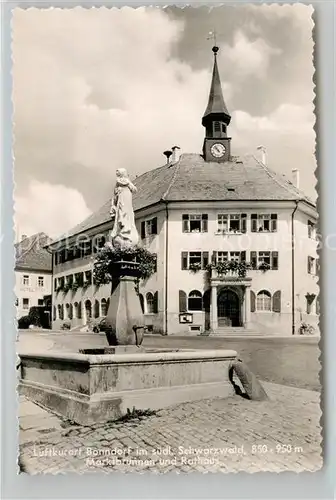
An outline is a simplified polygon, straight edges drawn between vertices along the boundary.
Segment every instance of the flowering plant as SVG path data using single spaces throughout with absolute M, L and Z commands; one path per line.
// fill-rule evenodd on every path
M 149 278 L 156 271 L 156 255 L 151 253 L 147 249 L 137 246 L 124 249 L 116 248 L 106 244 L 99 253 L 95 257 L 93 267 L 93 276 L 95 284 L 99 285 L 112 283 L 113 263 L 124 261 L 132 261 L 138 263 L 139 274 L 139 278 L 144 280 Z
M 247 270 L 251 268 L 251 264 L 247 262 L 243 261 L 239 262 L 234 260 L 224 261 L 216 263 L 217 264 L 212 263 L 207 266 L 208 271 L 215 269 L 218 274 L 225 275 L 229 272 L 234 272 L 240 277 L 246 277 Z

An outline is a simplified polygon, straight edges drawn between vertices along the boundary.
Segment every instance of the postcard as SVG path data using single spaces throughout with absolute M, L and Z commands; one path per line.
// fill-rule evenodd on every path
M 323 464 L 321 444 L 318 216 L 316 182 L 313 40 L 313 7 L 305 5 L 251 5 L 209 7 L 181 7 L 13 9 L 12 25 L 14 174 L 15 180 L 15 275 L 19 443 L 18 468 L 20 473 L 45 474 L 103 472 L 150 473 L 319 471 Z

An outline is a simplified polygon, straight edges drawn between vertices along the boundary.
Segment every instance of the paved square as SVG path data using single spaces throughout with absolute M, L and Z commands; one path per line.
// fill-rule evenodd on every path
M 185 472 L 200 471 L 206 472 L 271 471 L 316 471 L 322 467 L 320 423 L 320 396 L 318 392 L 267 383 L 264 386 L 271 399 L 265 402 L 250 401 L 237 396 L 226 399 L 211 399 L 178 405 L 145 417 L 90 426 L 79 426 L 49 413 L 25 399 L 20 397 L 20 462 L 23 470 L 31 474 L 40 473 L 54 473 L 72 471 L 82 472 L 91 471 L 158 472 L 163 473 L 171 471 Z

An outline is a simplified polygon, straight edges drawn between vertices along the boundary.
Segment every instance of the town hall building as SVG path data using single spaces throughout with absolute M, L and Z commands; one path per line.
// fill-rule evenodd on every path
M 181 154 L 178 146 L 164 152 L 167 160 L 164 165 L 140 175 L 133 181 L 137 188 L 133 201 L 136 223 L 140 237 L 140 244 L 157 255 L 157 270 L 151 277 L 140 285 L 140 297 L 148 330 L 163 334 L 211 334 L 244 332 L 288 335 L 297 334 L 302 323 L 312 324 L 317 334 L 319 309 L 318 267 L 316 231 L 317 212 L 315 204 L 299 190 L 299 186 L 268 167 L 265 160 L 254 157 L 240 158 L 234 155 L 234 137 L 231 144 L 230 129 L 231 116 L 224 101 L 217 63 L 218 47 L 213 47 L 214 63 L 208 104 L 201 122 L 205 132 L 202 153 Z M 94 257 L 108 239 L 113 223 L 110 213 L 111 200 L 107 201 L 103 206 L 62 238 L 55 241 L 49 246 L 53 253 L 53 327 L 59 329 L 66 321 L 73 327 L 87 324 L 91 319 L 106 315 L 112 285 L 95 286 L 92 279 Z M 223 272 L 226 262 L 246 263 L 246 272 L 239 272 L 239 266 Z

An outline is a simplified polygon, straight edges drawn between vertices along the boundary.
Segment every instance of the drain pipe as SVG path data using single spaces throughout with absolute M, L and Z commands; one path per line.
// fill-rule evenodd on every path
M 295 241 L 294 220 L 294 216 L 298 208 L 299 200 L 295 200 L 295 207 L 292 213 L 291 220 L 291 230 L 292 252 L 292 335 L 295 335 Z
M 165 254 L 165 324 L 164 335 L 168 335 L 168 258 L 169 242 L 168 223 L 169 217 L 168 204 L 169 203 L 165 202 L 166 212 L 166 221 Z

